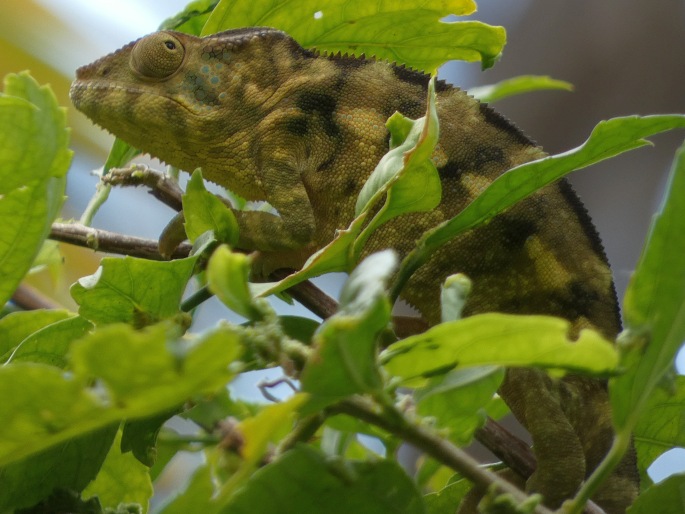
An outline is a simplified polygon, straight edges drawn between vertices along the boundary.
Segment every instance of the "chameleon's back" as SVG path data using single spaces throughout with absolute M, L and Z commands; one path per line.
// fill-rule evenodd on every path
M 76 105 L 98 123 L 131 144 L 185 170 L 202 166 L 205 177 L 252 199 L 267 199 L 281 215 L 238 213 L 243 248 L 262 250 L 265 267 L 296 267 L 352 221 L 357 194 L 389 145 L 385 120 L 396 111 L 417 119 L 425 113 L 427 76 L 372 60 L 320 56 L 304 50 L 285 34 L 269 29 L 241 29 L 202 39 L 176 33 L 157 33 L 79 70 L 71 95 Z M 439 289 L 446 276 L 461 271 L 473 280 L 473 289 L 466 308 L 466 314 L 490 311 L 561 316 L 571 321 L 575 332 L 590 326 L 613 338 L 620 329 L 616 299 L 607 262 L 594 227 L 569 185 L 563 181 L 540 191 L 482 226 L 445 244 L 410 280 L 403 295 L 431 323 L 439 322 Z M 370 239 L 365 252 L 391 247 L 404 256 L 426 229 L 454 216 L 500 174 L 514 166 L 543 156 L 542 151 L 499 115 L 457 89 L 438 82 L 438 108 L 441 136 L 434 157 L 442 182 L 443 200 L 433 212 L 404 215 L 381 227 Z M 509 373 L 501 391 L 514 412 L 532 434 L 538 459 L 538 472 L 532 483 L 554 504 L 573 493 L 586 474 L 594 468 L 610 445 L 611 427 L 606 388 L 597 381 L 573 377 L 554 384 L 540 371 L 513 370 Z M 616 477 L 607 496 L 617 497 L 616 505 L 604 504 L 608 512 L 622 512 L 636 494 L 635 485 Z M 628 462 L 626 474 L 634 472 Z

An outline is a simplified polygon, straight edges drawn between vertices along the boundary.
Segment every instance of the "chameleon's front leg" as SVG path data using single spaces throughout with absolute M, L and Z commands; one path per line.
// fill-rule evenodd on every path
M 235 211 L 240 233 L 238 247 L 245 249 L 267 251 L 284 251 L 298 249 L 312 242 L 316 224 L 312 207 L 299 173 L 292 166 L 275 156 L 270 159 L 260 173 L 266 199 L 278 214 L 259 211 Z

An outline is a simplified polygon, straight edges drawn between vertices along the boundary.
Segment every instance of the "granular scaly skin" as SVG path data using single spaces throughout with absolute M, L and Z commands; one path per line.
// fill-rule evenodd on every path
M 204 177 L 251 200 L 267 200 L 278 212 L 237 211 L 241 249 L 260 251 L 265 269 L 299 268 L 312 253 L 330 241 L 336 231 L 352 222 L 357 193 L 388 148 L 387 118 L 396 111 L 416 119 L 425 113 L 428 76 L 383 62 L 342 56 L 322 56 L 303 49 L 285 33 L 267 28 L 245 28 L 201 38 L 173 32 L 160 32 L 147 36 L 79 70 L 70 94 L 76 107 L 101 126 L 133 146 L 185 170 L 202 167 Z M 474 281 L 465 314 L 491 311 L 554 315 L 568 319 L 576 332 L 588 326 L 613 339 L 620 329 L 616 297 L 606 257 L 590 218 L 568 183 L 563 180 L 536 193 L 483 226 L 458 237 L 444 246 L 411 278 L 402 296 L 432 324 L 439 322 L 439 289 L 446 276 L 461 271 Z M 496 112 L 451 85 L 437 83 L 437 106 L 442 134 L 433 156 L 442 182 L 442 202 L 432 212 L 403 215 L 378 229 L 367 242 L 366 253 L 389 247 L 406 256 L 423 232 L 458 213 L 506 169 L 543 156 L 544 152 Z M 612 435 L 609 405 L 605 386 L 597 380 L 574 376 L 555 382 L 537 370 L 511 369 L 500 391 L 517 417 L 531 432 L 539 467 L 527 486 L 543 494 L 548 505 L 556 506 L 572 495 L 608 450 Z M 638 492 L 634 464 L 629 456 L 595 499 L 608 513 L 623 513 Z

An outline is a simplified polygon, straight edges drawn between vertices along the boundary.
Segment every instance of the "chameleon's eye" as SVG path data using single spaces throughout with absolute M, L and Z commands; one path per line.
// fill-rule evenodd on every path
M 132 51 L 130 60 L 133 70 L 144 77 L 155 79 L 164 79 L 174 74 L 179 68 L 183 61 L 185 50 L 182 44 L 176 37 L 169 33 L 165 32 L 158 32 L 144 38 L 137 42 Z

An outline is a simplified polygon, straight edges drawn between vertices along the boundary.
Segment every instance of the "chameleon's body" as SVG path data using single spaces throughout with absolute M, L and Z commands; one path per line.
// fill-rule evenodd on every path
M 336 229 L 345 228 L 353 218 L 356 198 L 365 181 L 389 146 L 385 120 L 396 111 L 417 119 L 425 113 L 428 77 L 375 60 L 319 56 L 303 49 L 288 36 L 272 29 L 235 30 L 202 39 L 170 32 L 153 34 L 78 70 L 71 94 L 75 105 L 97 123 L 134 146 L 184 170 L 202 167 L 204 177 L 252 200 L 267 200 L 280 214 L 239 210 L 240 248 L 261 251 L 265 266 L 299 268 L 308 256 L 331 240 Z M 403 295 L 431 324 L 439 321 L 439 288 L 446 276 L 460 271 L 471 277 L 474 285 L 465 313 L 491 311 L 558 315 L 571 321 L 575 330 L 591 326 L 612 339 L 621 328 L 611 276 L 599 239 L 582 205 L 566 182 L 562 181 L 539 192 L 483 226 L 448 243 L 412 277 Z M 391 247 L 405 256 L 425 230 L 457 214 L 498 175 L 514 166 L 544 156 L 543 152 L 498 114 L 457 89 L 439 82 L 437 106 L 442 136 L 433 157 L 442 181 L 442 203 L 432 212 L 402 216 L 376 230 L 365 251 Z M 574 493 L 582 479 L 598 464 L 611 441 L 610 417 L 606 389 L 598 381 L 573 377 L 554 383 L 539 371 L 510 370 L 501 392 L 516 415 L 532 433 L 539 467 L 531 483 L 553 506 Z M 636 495 L 635 483 L 617 473 L 598 499 L 609 512 L 622 512 Z M 631 475 L 628 462 L 624 474 Z

